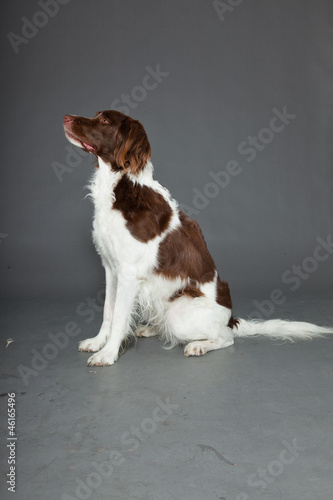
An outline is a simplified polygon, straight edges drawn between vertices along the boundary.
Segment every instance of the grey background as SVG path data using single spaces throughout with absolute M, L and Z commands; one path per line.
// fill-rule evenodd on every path
M 70 0 L 32 37 L 15 52 L 7 36 L 11 32 L 22 36 L 23 17 L 32 20 L 41 7 L 36 1 L 1 0 L 2 53 L 1 216 L 0 227 L 1 295 L 5 297 L 94 297 L 103 284 L 104 274 L 91 240 L 92 207 L 83 189 L 93 171 L 93 158 L 87 154 L 59 183 L 52 166 L 56 161 L 65 164 L 68 144 L 63 134 L 62 118 L 65 113 L 92 116 L 97 110 L 110 109 L 113 102 L 141 86 L 149 66 L 170 74 L 129 111 L 145 125 L 151 143 L 156 177 L 180 203 L 193 206 L 194 188 L 203 193 L 211 172 L 223 171 L 230 160 L 237 160 L 243 170 L 194 217 L 199 221 L 223 279 L 229 280 L 234 296 L 246 292 L 251 298 L 264 297 L 275 287 L 292 294 L 291 285 L 282 281 L 283 274 L 313 255 L 319 236 L 326 240 L 332 233 L 332 156 L 331 137 L 332 101 L 332 1 L 256 0 L 241 2 L 220 18 L 211 0 L 136 0 L 106 1 Z M 237 151 L 239 144 L 268 125 L 275 107 L 282 112 L 283 106 L 296 117 L 250 162 Z M 332 283 L 333 260 L 332 255 L 300 282 L 297 292 L 327 293 Z

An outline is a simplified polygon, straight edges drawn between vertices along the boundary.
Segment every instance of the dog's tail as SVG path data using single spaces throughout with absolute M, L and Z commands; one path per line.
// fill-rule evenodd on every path
M 265 321 L 257 320 L 236 319 L 232 330 L 235 337 L 242 337 L 267 336 L 275 340 L 294 342 L 298 340 L 311 340 L 317 338 L 323 337 L 327 334 L 333 333 L 333 327 L 321 327 L 310 323 L 275 319 Z

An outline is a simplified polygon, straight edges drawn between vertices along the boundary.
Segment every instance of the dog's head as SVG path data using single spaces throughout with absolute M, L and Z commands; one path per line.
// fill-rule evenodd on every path
M 68 140 L 75 145 L 99 157 L 109 164 L 113 170 L 121 170 L 130 172 L 135 175 L 139 173 L 145 166 L 151 155 L 151 150 L 147 135 L 141 123 L 117 111 L 108 111 L 98 112 L 93 119 L 72 115 L 65 115 L 63 120 L 65 133 Z

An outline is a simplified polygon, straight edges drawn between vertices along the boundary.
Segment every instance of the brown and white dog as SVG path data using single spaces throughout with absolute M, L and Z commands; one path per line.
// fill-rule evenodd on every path
M 98 164 L 90 184 L 90 195 L 94 203 L 93 239 L 105 269 L 106 279 L 106 293 L 102 325 L 96 337 L 82 341 L 78 350 L 95 352 L 88 360 L 88 365 L 102 366 L 111 365 L 118 359 L 121 343 L 133 329 L 138 336 L 147 337 L 159 335 L 171 346 L 186 344 L 185 356 L 199 356 L 209 351 L 233 345 L 235 337 L 245 337 L 257 335 L 267 335 L 275 338 L 291 340 L 317 337 L 332 330 L 307 323 L 278 320 L 258 321 L 232 318 L 232 306 L 228 284 L 220 279 L 216 267 L 207 247 L 199 225 L 180 210 L 168 191 L 154 179 L 150 145 L 144 128 L 139 122 L 117 111 L 102 111 L 92 119 L 65 114 L 64 127 L 66 136 L 70 142 L 97 157 Z

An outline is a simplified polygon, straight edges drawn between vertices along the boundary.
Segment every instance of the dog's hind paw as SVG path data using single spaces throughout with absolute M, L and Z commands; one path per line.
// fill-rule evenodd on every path
M 199 342 L 192 342 L 187 345 L 184 350 L 184 354 L 186 357 L 193 356 L 201 356 L 207 353 L 208 350 L 206 345 L 202 342 L 198 341 Z

